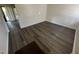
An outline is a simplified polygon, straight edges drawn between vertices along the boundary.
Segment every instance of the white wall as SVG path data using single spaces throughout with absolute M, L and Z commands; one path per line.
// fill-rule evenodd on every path
M 18 17 L 20 24 L 21 28 L 25 27 L 38 23 L 46 20 L 46 9 L 47 9 L 46 5 L 40 4 L 32 4 L 34 5 L 30 4 L 17 4 L 15 5 L 18 16 Z
M 73 53 L 79 54 L 79 25 L 76 30 L 74 43 L 72 54 Z
M 8 53 L 8 29 L 6 23 L 5 23 L 3 18 L 2 15 L 1 8 L 0 10 L 0 54 L 4 53 Z
M 57 4 L 56 5 L 54 4 L 51 5 L 51 4 L 47 6 L 47 21 L 49 21 L 60 25 L 68 27 L 73 29 L 77 28 L 74 26 L 78 25 L 79 21 L 79 5 L 70 5 L 66 4 L 68 5 L 64 4 L 65 5 L 59 4 L 61 5 Z
M 6 27 L 6 23 L 5 25 L 4 21 L 0 20 L 0 54 L 4 53 L 8 53 L 8 32 Z

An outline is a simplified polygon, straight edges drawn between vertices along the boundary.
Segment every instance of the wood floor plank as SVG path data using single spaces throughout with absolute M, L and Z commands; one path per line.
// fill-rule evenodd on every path
M 49 49 L 45 46 L 47 45 L 45 45 L 39 40 L 38 39 L 38 35 L 36 35 L 36 33 L 32 30 L 31 26 L 30 28 L 27 28 L 27 29 L 30 34 L 32 39 L 39 45 L 40 49 L 41 49 L 46 53 L 50 52 L 49 51 Z
M 57 33 L 50 29 L 48 28 L 50 27 L 46 27 L 43 25 L 38 25 L 38 27 L 42 27 L 41 28 L 46 30 L 44 31 L 48 31 L 48 33 L 49 33 L 54 36 L 55 36 L 60 39 L 65 41 L 66 43 L 66 40 L 68 44 L 68 42 L 72 44 L 70 41 L 71 41 L 71 38 L 66 37 L 66 34 L 64 37 L 64 33 L 63 35 L 61 31 L 60 34 L 58 31 Z M 63 39 L 66 38 L 68 40 Z M 73 41 L 73 40 L 72 39 L 72 41 Z
M 69 30 L 66 31 L 61 29 L 62 31 L 61 32 L 57 30 L 50 29 L 52 27 L 46 26 L 46 24 L 43 23 L 42 27 L 45 28 L 45 30 L 47 30 L 50 31 L 51 34 L 53 34 L 59 37 L 60 36 L 60 38 L 64 39 L 65 37 L 67 40 L 66 41 L 68 40 L 69 43 L 70 43 L 70 41 L 72 41 L 73 42 L 74 34 L 76 33 L 74 31 L 71 30 L 71 32 Z M 64 34 L 64 32 L 68 33 L 68 34 Z M 71 35 L 71 34 L 73 34 Z M 71 40 L 69 41 L 69 40 Z M 63 31 L 64 31 L 64 32 Z M 67 31 L 68 31 L 68 32 Z M 69 33 L 70 33 L 70 34 Z M 69 35 L 68 35 L 69 34 Z
M 52 47 L 54 47 L 55 50 L 56 50 L 59 52 L 63 49 L 63 47 L 66 47 L 64 44 L 64 43 L 62 44 L 62 41 L 59 40 L 57 40 L 57 38 L 55 36 L 51 36 L 50 34 L 47 33 L 46 31 L 43 32 L 43 31 L 41 31 L 42 33 L 41 34 L 45 35 L 45 36 L 43 36 L 44 38 L 46 38 L 46 39 L 44 39 L 44 41 L 42 39 L 41 42 L 43 42 L 44 43 L 45 42 L 47 44 L 45 41 L 47 41 L 49 45 L 48 47 L 51 48 L 50 51 L 52 51 Z M 46 32 L 45 34 L 43 33 Z M 58 50 L 56 49 L 59 48 Z M 50 37 L 52 37 L 51 39 Z M 51 47 L 49 47 L 50 45 Z M 40 34 L 39 34 L 40 37 Z M 48 37 L 45 37 L 48 36 Z M 64 46 L 61 45 L 64 45 Z M 47 35 L 46 34 L 47 33 Z M 48 39 L 46 40 L 46 39 Z M 52 40 L 52 39 L 54 39 Z M 59 41 L 57 42 L 57 41 Z M 59 44 L 59 43 L 61 43 Z M 68 46 L 67 47 L 68 48 Z M 69 47 L 70 48 L 70 46 Z M 37 34 L 38 34 L 38 33 Z M 42 36 L 41 36 L 42 37 Z M 57 40 L 57 41 L 56 41 Z M 52 46 L 51 46 L 52 45 Z M 58 51 L 59 50 L 59 51 Z
M 11 36 L 10 40 L 12 38 L 11 42 L 12 40 L 12 47 L 9 48 L 13 50 L 13 52 L 21 48 L 22 47 L 23 47 L 34 41 L 37 43 L 40 48 L 41 49 L 46 53 L 53 53 L 58 54 L 59 53 L 60 54 L 65 53 L 63 54 L 67 53 L 71 53 L 72 51 L 74 39 L 75 34 L 75 30 L 68 28 L 58 25 L 45 21 L 40 23 L 21 29 L 20 30 L 17 34 L 17 32 L 15 32 L 19 30 L 18 29 L 17 27 L 16 31 L 15 30 L 13 34 L 12 32 L 10 36 Z M 15 24 L 16 26 L 16 23 Z

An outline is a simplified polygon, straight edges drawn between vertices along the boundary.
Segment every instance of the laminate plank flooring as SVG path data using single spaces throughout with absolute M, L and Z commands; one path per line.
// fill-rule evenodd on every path
M 65 27 L 50 23 L 51 22 L 42 22 L 44 23 L 40 23 L 26 28 L 23 29 L 25 29 L 24 32 L 28 32 L 25 30 L 29 30 L 27 31 L 32 32 L 31 36 L 32 34 L 34 38 L 35 37 L 36 42 L 40 41 L 41 43 L 49 49 L 49 51 L 45 53 L 71 53 L 72 51 L 72 50 L 74 39 L 75 30 L 69 29 L 70 28 L 65 28 Z M 25 35 L 27 35 L 26 33 Z M 45 49 L 46 49 L 46 48 L 45 47 Z
M 12 42 L 8 43 L 12 45 L 13 46 L 9 48 L 9 50 L 13 50 L 13 52 L 14 52 L 20 49 L 25 46 L 34 41 L 37 43 L 41 50 L 42 50 L 46 53 L 64 54 L 72 53 L 73 43 L 74 42 L 75 30 L 68 28 L 55 24 L 45 21 L 28 27 L 26 27 L 22 29 L 17 28 L 19 29 L 17 30 L 11 31 L 10 34 L 10 38 L 11 40 L 10 41 Z

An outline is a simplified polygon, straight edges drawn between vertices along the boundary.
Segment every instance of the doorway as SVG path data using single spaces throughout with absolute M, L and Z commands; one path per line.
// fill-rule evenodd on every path
M 0 7 L 2 11 L 4 19 L 8 26 L 9 31 L 15 31 L 15 29 L 20 29 L 20 26 L 18 20 L 16 18 L 15 9 L 14 5 L 10 5 L 12 4 L 8 5 L 5 4 Z
M 11 21 L 15 21 L 16 19 L 15 14 L 13 8 L 14 7 L 8 6 L 3 6 L 1 7 L 3 14 L 4 18 L 6 22 Z

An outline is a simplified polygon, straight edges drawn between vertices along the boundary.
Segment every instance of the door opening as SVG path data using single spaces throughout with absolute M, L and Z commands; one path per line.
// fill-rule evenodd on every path
M 5 6 L 1 7 L 2 9 L 4 18 L 6 22 L 11 21 L 15 21 L 16 19 L 14 12 L 13 7 L 9 6 Z

